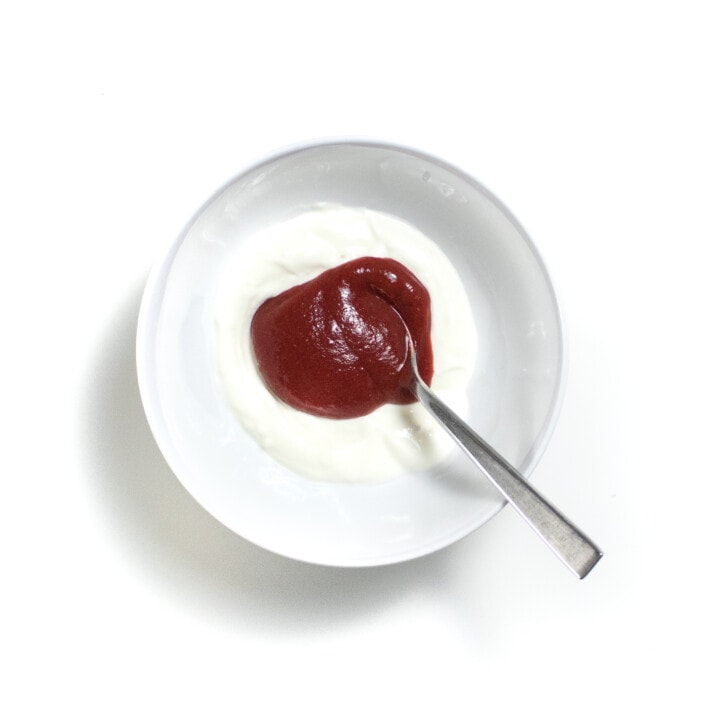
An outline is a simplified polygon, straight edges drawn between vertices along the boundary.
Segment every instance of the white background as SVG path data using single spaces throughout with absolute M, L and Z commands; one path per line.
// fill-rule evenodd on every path
M 9 718 L 283 718 L 306 714 L 315 718 L 553 718 L 718 717 L 717 671 L 718 425 L 718 304 L 716 247 L 720 238 L 720 27 L 711 2 L 374 2 L 67 2 L 14 3 L 0 17 L 0 143 L 2 440 L 0 642 L 0 715 Z M 570 360 L 566 399 L 556 432 L 532 480 L 602 546 L 607 555 L 586 580 L 576 581 L 509 509 L 459 544 L 423 559 L 381 569 L 343 570 L 302 565 L 260 550 L 221 527 L 189 498 L 156 450 L 139 403 L 133 360 L 136 312 L 151 262 L 212 192 L 255 158 L 290 143 L 341 134 L 398 141 L 444 157 L 477 177 L 505 202 L 530 232 L 550 268 L 566 312 Z

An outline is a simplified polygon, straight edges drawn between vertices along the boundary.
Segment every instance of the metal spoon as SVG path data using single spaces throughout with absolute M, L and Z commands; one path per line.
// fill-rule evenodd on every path
M 602 551 L 584 534 L 535 490 L 516 469 L 488 444 L 442 401 L 432 391 L 421 378 L 418 369 L 414 342 L 404 321 L 410 364 L 413 371 L 408 389 L 452 437 L 461 448 L 551 549 L 578 578 L 583 579 L 602 557 Z

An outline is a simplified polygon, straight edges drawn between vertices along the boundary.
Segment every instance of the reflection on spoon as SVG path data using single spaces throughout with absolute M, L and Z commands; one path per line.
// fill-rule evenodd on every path
M 483 473 L 505 497 L 509 503 L 578 578 L 583 579 L 602 557 L 602 551 L 576 527 L 535 490 L 521 474 L 433 393 L 420 376 L 418 371 L 414 343 L 409 331 L 405 325 L 411 370 L 407 388 L 443 427 Z

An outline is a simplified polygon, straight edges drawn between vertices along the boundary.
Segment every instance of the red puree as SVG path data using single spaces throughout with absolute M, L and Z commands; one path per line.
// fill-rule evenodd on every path
M 430 334 L 431 318 L 429 293 L 419 280 L 400 262 L 386 258 L 362 257 L 326 271 L 314 279 L 289 289 L 263 303 L 255 313 L 251 326 L 252 341 L 259 370 L 270 390 L 280 399 L 298 410 L 323 417 L 343 419 L 366 415 L 386 403 L 407 404 L 415 399 L 406 388 L 411 374 L 404 330 L 399 314 L 408 326 L 416 345 L 418 364 L 423 379 L 429 384 L 433 373 L 433 358 Z

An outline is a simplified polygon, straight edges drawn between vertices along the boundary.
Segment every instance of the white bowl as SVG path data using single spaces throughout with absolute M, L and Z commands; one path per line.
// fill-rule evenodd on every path
M 194 498 L 222 523 L 245 538 L 276 553 L 314 563 L 338 566 L 374 566 L 416 558 L 451 544 L 482 525 L 503 507 L 504 500 L 459 451 L 436 468 L 373 485 L 328 483 L 305 479 L 273 461 L 243 430 L 222 392 L 213 358 L 214 294 L 224 267 L 238 247 L 256 230 L 293 216 L 321 202 L 365 207 L 394 215 L 416 226 L 442 248 L 458 270 L 472 304 L 479 338 L 479 360 L 470 388 L 470 424 L 527 476 L 539 460 L 557 419 L 564 376 L 563 336 L 557 300 L 544 265 L 530 239 L 506 208 L 474 179 L 445 162 L 412 149 L 368 141 L 339 141 L 306 145 L 279 153 L 242 172 L 203 206 L 151 273 L 143 298 L 138 325 L 137 359 L 140 390 L 150 426 L 170 467 Z

